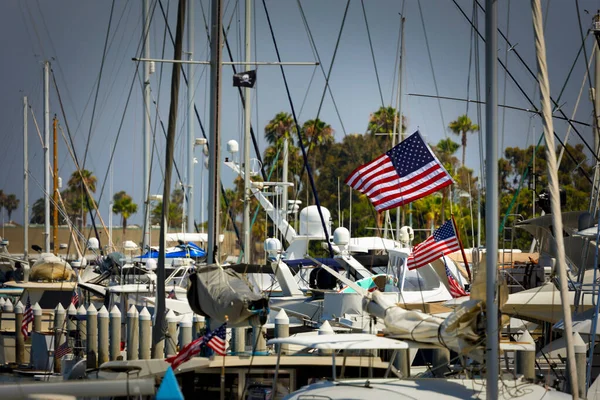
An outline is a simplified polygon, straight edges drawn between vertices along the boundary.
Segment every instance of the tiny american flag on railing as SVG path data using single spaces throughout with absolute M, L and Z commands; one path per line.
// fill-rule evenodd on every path
M 469 295 L 464 289 L 458 282 L 454 277 L 447 264 L 444 259 L 445 267 L 446 275 L 447 275 L 449 291 L 453 298 L 457 298 Z
M 380 212 L 407 204 L 437 191 L 453 183 L 450 176 L 417 131 L 408 137 L 390 150 L 374 160 L 357 168 L 346 178 L 345 183 L 368 197 L 378 212 Z
M 67 354 L 68 354 L 72 353 L 72 349 L 68 345 L 68 340 L 65 340 L 55 351 L 55 358 L 61 358 Z
M 28 296 L 26 303 L 26 307 L 24 312 L 23 317 L 21 328 L 21 332 L 22 332 L 24 337 L 27 337 L 29 334 L 28 327 L 31 322 L 33 322 L 34 318 L 33 311 L 29 295 Z
M 72 294 L 71 303 L 72 304 L 76 307 L 78 306 L 79 300 L 79 295 L 77 291 L 77 287 L 75 286 Z

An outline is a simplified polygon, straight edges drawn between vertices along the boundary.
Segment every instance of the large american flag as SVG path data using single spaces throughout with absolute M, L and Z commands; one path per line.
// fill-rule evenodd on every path
M 439 190 L 453 183 L 452 179 L 429 147 L 424 141 L 418 130 L 393 148 L 374 160 L 356 169 L 346 178 L 345 183 L 369 197 L 375 208 L 379 212 L 400 206 L 409 203 Z
M 26 337 L 29 335 L 28 328 L 29 324 L 34 321 L 34 316 L 29 295 L 28 296 L 26 303 L 26 307 L 23 316 L 21 331 L 24 337 Z
M 226 345 L 226 322 L 218 328 L 193 341 L 180 350 L 177 355 L 166 358 L 166 361 L 171 364 L 172 368 L 175 369 L 180 365 L 189 360 L 200 352 L 205 345 L 213 349 L 218 355 L 225 355 Z
M 461 249 L 452 219 L 450 219 L 441 226 L 428 238 L 423 242 L 413 247 L 412 253 L 408 258 L 407 264 L 409 269 L 415 269 L 426 265 L 440 258 L 445 254 L 449 254 Z

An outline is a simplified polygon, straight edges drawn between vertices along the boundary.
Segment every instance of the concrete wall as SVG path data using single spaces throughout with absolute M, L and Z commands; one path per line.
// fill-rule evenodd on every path
M 10 242 L 8 248 L 9 252 L 13 254 L 23 254 L 23 245 L 24 239 L 22 226 L 7 225 L 0 228 L 0 236 Z M 122 251 L 123 241 L 130 240 L 140 245 L 142 238 L 142 229 L 136 226 L 130 226 L 127 230 L 124 235 L 121 227 L 113 227 L 112 239 L 117 251 Z M 30 225 L 28 238 L 29 242 L 29 254 L 35 253 L 31 249 L 31 245 L 36 244 L 43 248 L 44 244 L 44 227 L 39 225 Z M 239 254 L 239 250 L 236 245 L 236 238 L 234 232 L 224 232 L 225 237 L 222 247 L 222 254 L 227 255 L 235 255 Z M 58 244 L 66 244 L 69 248 L 69 258 L 75 255 L 75 251 L 69 229 L 65 225 L 58 228 Z M 159 227 L 152 227 L 151 234 L 151 244 L 158 247 L 158 240 L 160 231 Z M 108 244 L 108 232 L 99 227 L 98 231 L 100 242 L 103 247 Z M 95 237 L 92 227 L 85 228 L 83 233 L 86 238 Z M 59 254 L 67 255 L 67 249 L 59 250 Z M 52 229 L 50 233 L 52 236 Z

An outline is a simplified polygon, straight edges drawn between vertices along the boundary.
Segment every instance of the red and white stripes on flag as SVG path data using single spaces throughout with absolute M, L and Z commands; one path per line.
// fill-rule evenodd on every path
M 72 294 L 71 303 L 72 304 L 76 307 L 78 306 L 79 300 L 79 295 L 77 291 L 77 287 L 75 286 Z
M 66 339 L 55 351 L 55 358 L 58 359 L 63 357 L 64 355 L 72 353 L 72 349 L 68 345 L 68 339 Z
M 407 265 L 410 270 L 422 267 L 440 258 L 445 254 L 449 254 L 461 249 L 458 237 L 455 231 L 452 219 L 450 219 L 441 226 L 428 238 L 423 242 L 413 247 L 412 253 L 408 258 Z
M 21 331 L 24 337 L 28 337 L 29 333 L 28 327 L 31 322 L 33 322 L 34 318 L 33 310 L 31 306 L 31 302 L 28 294 L 25 311 L 24 311 L 22 323 L 21 327 Z
M 448 285 L 450 293 L 451 294 L 453 298 L 457 298 L 465 296 L 469 295 L 468 294 L 464 289 L 457 281 L 454 277 L 447 264 L 445 262 L 445 269 L 448 281 Z
M 218 328 L 193 341 L 180 350 L 177 355 L 166 358 L 166 361 L 169 362 L 174 371 L 179 366 L 201 352 L 203 346 L 207 346 L 214 350 L 219 355 L 224 356 L 226 353 L 226 322 Z
M 346 184 L 368 196 L 375 208 L 379 212 L 404 205 L 435 192 L 453 183 L 450 176 L 417 131 L 390 150 L 374 160 L 354 170 L 345 181 Z

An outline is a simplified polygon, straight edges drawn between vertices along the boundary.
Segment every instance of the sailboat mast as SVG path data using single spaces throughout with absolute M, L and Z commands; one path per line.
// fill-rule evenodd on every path
M 151 143 L 150 103 L 150 62 L 147 61 L 143 63 L 143 116 L 142 120 L 143 124 L 143 176 L 142 180 L 143 188 L 143 210 L 144 220 L 143 224 L 144 234 L 142 240 L 143 249 L 147 245 L 151 245 L 150 241 L 149 206 L 149 191 Z M 143 0 L 143 36 L 144 58 L 150 58 L 150 44 L 149 29 L 150 25 L 149 6 L 149 0 Z
M 43 147 L 44 155 L 44 211 L 44 234 L 45 244 L 44 249 L 48 254 L 50 251 L 50 202 L 49 198 L 50 194 L 50 171 L 49 148 L 49 138 L 50 134 L 49 119 L 49 61 L 45 61 L 44 64 L 44 149 Z
M 210 63 L 211 67 L 210 84 L 210 123 L 209 144 L 211 153 L 209 157 L 208 212 L 208 230 L 207 263 L 214 263 L 219 261 L 218 241 L 220 222 L 219 210 L 220 206 L 220 120 L 221 87 L 222 57 L 222 45 L 223 41 L 222 30 L 222 4 L 221 0 L 213 0 L 211 7 L 211 58 Z
M 188 136 L 187 145 L 187 228 L 187 232 L 195 232 L 194 188 L 194 150 L 195 146 L 194 121 L 194 96 L 195 84 L 194 75 L 195 67 L 193 63 L 189 63 L 187 66 L 188 79 L 187 96 L 187 132 Z M 191 62 L 193 60 L 194 44 L 194 1 L 190 0 L 188 3 L 187 20 L 187 35 L 188 57 Z
M 591 32 L 593 32 L 596 40 L 594 42 L 595 58 L 594 81 L 595 93 L 594 91 L 593 105 L 594 117 L 593 126 L 594 150 L 598 155 L 600 152 L 600 47 L 599 43 L 600 29 L 600 13 L 597 13 L 593 19 Z M 600 161 L 596 161 L 596 167 L 594 170 L 594 183 L 592 189 L 592 193 L 590 205 L 590 212 L 596 219 L 600 200 Z
M 244 263 L 250 263 L 251 248 L 250 239 L 250 203 L 252 196 L 250 189 L 250 133 L 251 111 L 251 92 L 249 86 L 244 89 L 244 156 L 244 207 L 243 224 L 244 246 Z M 246 71 L 250 68 L 251 56 L 251 0 L 245 0 L 245 63 L 244 67 Z M 287 204 L 283 204 L 283 208 Z
M 24 249 L 23 258 L 26 262 L 28 259 L 28 238 L 29 218 L 29 214 L 28 177 L 28 137 L 27 139 L 28 131 L 28 111 L 27 113 L 28 100 L 27 96 L 23 96 L 23 144 L 24 166 L 24 191 L 23 195 L 24 225 Z
M 178 106 L 180 79 L 181 72 L 178 64 L 174 64 L 172 69 L 171 92 L 169 115 L 166 144 L 165 173 L 163 192 L 162 213 L 160 224 L 159 249 L 157 272 L 156 304 L 155 311 L 155 324 L 152 337 L 152 354 L 153 358 L 162 358 L 164 347 L 165 309 L 165 282 L 166 278 L 165 269 L 165 257 L 166 233 L 167 225 L 166 221 L 168 214 L 171 183 L 171 175 L 172 175 Z M 175 43 L 174 60 L 182 60 L 182 51 L 183 33 L 185 17 L 185 6 L 186 0 L 179 0 Z
M 400 58 L 398 76 L 398 84 L 396 102 L 397 106 L 398 120 L 397 120 L 394 115 L 393 142 L 394 147 L 396 144 L 396 135 L 400 135 L 401 135 L 402 131 L 401 96 L 402 86 L 402 75 L 404 59 L 404 48 L 405 44 L 404 37 L 404 29 L 405 17 L 401 15 L 401 39 Z M 396 240 L 399 240 L 400 234 L 401 222 L 403 222 L 400 217 L 401 211 L 401 207 L 396 208 Z M 398 136 L 398 140 L 400 137 Z
M 58 121 L 55 115 L 53 122 L 53 204 L 53 251 L 55 255 L 58 255 L 58 248 L 59 250 L 58 241 L 58 192 L 59 188 L 58 169 L 58 151 L 57 128 Z
M 498 194 L 497 133 L 497 110 L 498 106 L 497 89 L 497 0 L 486 0 L 485 17 L 485 35 L 486 107 L 486 208 L 485 212 L 486 232 L 486 314 L 487 321 L 486 350 L 486 368 L 487 372 L 486 399 L 496 400 L 498 397 L 499 355 L 498 306 L 496 299 L 499 218 L 498 211 Z

